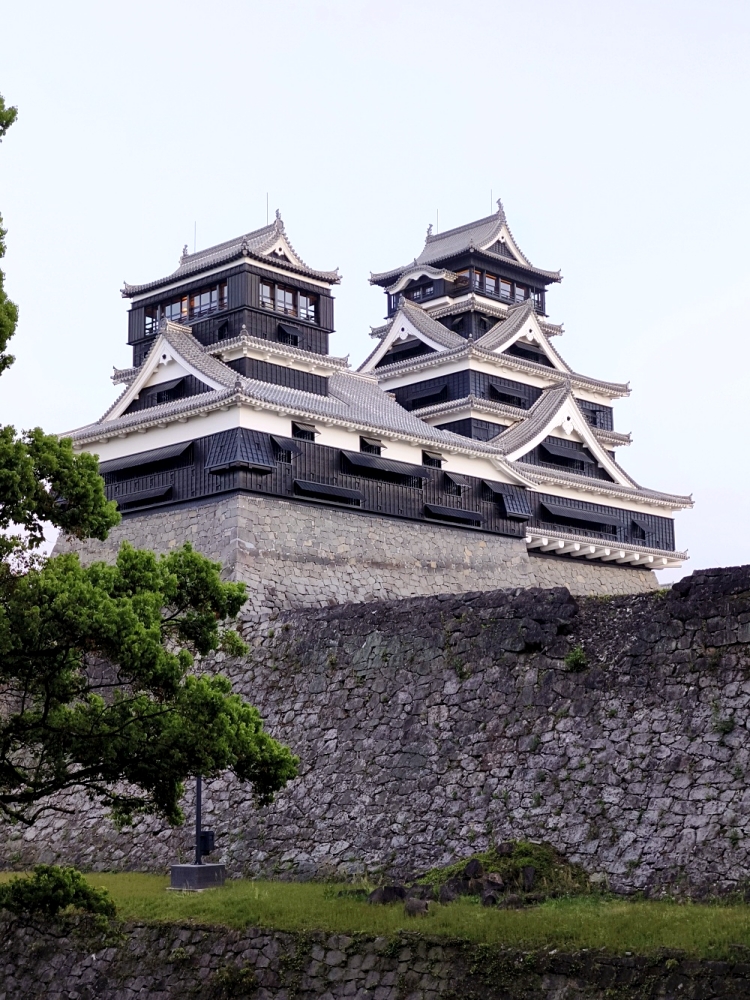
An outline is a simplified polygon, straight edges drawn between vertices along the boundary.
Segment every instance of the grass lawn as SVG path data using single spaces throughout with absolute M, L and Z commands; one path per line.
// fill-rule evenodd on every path
M 401 930 L 532 950 L 554 948 L 562 950 L 605 949 L 612 954 L 653 954 L 664 948 L 679 950 L 698 958 L 743 958 L 735 946 L 750 947 L 750 906 L 741 904 L 681 904 L 665 901 L 629 901 L 592 897 L 557 899 L 520 910 L 487 909 L 466 898 L 446 906 L 435 904 L 427 917 L 406 918 L 401 904 L 373 906 L 356 899 L 336 896 L 338 891 L 352 888 L 328 884 L 229 880 L 224 887 L 198 894 L 167 892 L 168 878 L 154 875 L 125 873 L 87 875 L 91 884 L 110 891 L 121 918 L 140 921 L 198 922 L 233 927 L 259 926 L 290 931 L 319 930 L 336 933 L 394 936 Z

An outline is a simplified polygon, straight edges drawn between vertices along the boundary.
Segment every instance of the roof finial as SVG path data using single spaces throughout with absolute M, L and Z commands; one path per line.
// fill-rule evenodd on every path
M 187 257 L 189 255 L 188 246 L 186 243 L 183 247 L 180 262 L 184 261 Z
M 283 222 L 281 218 L 280 210 L 277 208 L 275 212 L 275 221 L 274 225 L 277 230 L 283 227 Z
M 427 238 L 430 238 L 433 234 L 433 225 L 429 224 L 427 228 Z
M 498 215 L 500 219 L 504 222 L 506 221 L 506 218 L 502 201 L 499 197 L 496 202 L 498 209 Z

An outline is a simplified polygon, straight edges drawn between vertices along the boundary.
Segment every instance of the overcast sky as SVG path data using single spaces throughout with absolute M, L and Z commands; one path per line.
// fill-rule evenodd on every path
M 634 443 L 618 455 L 643 486 L 694 495 L 696 508 L 677 517 L 678 545 L 692 554 L 684 569 L 749 562 L 747 437 L 750 229 L 748 121 L 750 6 L 745 0 L 627 0 L 540 0 L 457 3 L 453 0 L 225 0 L 220 4 L 155 0 L 115 4 L 38 1 L 3 6 L 0 91 L 20 116 L 0 148 L 0 206 L 8 234 L 7 290 L 20 307 L 21 320 L 12 348 L 18 362 L 0 381 L 0 421 L 61 432 L 98 418 L 115 396 L 110 369 L 130 364 L 121 285 L 159 278 L 175 269 L 183 245 L 206 247 L 262 225 L 278 206 L 297 252 L 314 268 L 341 268 L 332 351 L 358 363 L 370 349 L 369 328 L 383 321 L 384 294 L 368 285 L 369 272 L 401 265 L 420 253 L 429 222 L 443 230 L 488 214 L 501 195 L 513 233 L 533 264 L 565 275 L 548 296 L 549 318 L 566 326 L 556 346 L 577 372 L 632 384 L 632 397 L 616 404 L 615 427 L 633 433 Z

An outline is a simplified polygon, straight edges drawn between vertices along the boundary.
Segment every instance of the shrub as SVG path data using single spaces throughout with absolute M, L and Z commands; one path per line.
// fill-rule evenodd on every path
M 116 907 L 106 890 L 94 888 L 87 883 L 82 873 L 73 867 L 40 864 L 34 867 L 32 876 L 14 878 L 0 886 L 0 907 L 24 922 L 42 921 L 51 922 L 67 911 L 72 910 L 93 915 L 97 925 L 105 926 L 107 921 L 116 915 Z
M 565 656 L 564 661 L 567 668 L 572 672 L 579 672 L 584 670 L 588 665 L 587 658 L 583 647 L 579 644 Z

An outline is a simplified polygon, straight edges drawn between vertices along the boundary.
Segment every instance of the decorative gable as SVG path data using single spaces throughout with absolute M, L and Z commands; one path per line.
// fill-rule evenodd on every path
M 560 448 L 575 442 L 579 450 L 585 450 L 611 478 L 613 482 L 626 487 L 637 487 L 636 483 L 617 465 L 612 456 L 598 441 L 569 389 L 564 395 L 560 395 L 560 403 L 543 419 L 535 419 L 532 411 L 528 418 L 531 425 L 524 428 L 523 422 L 507 432 L 507 440 L 498 442 L 505 445 L 504 452 L 508 460 L 517 461 L 530 453 L 540 444 L 554 451 L 556 437 L 562 439 Z M 542 413 L 545 400 L 544 395 L 534 407 Z M 561 393 L 560 389 L 546 391 L 547 396 Z M 543 443 L 549 438 L 548 445 Z M 518 437 L 518 444 L 513 440 Z

